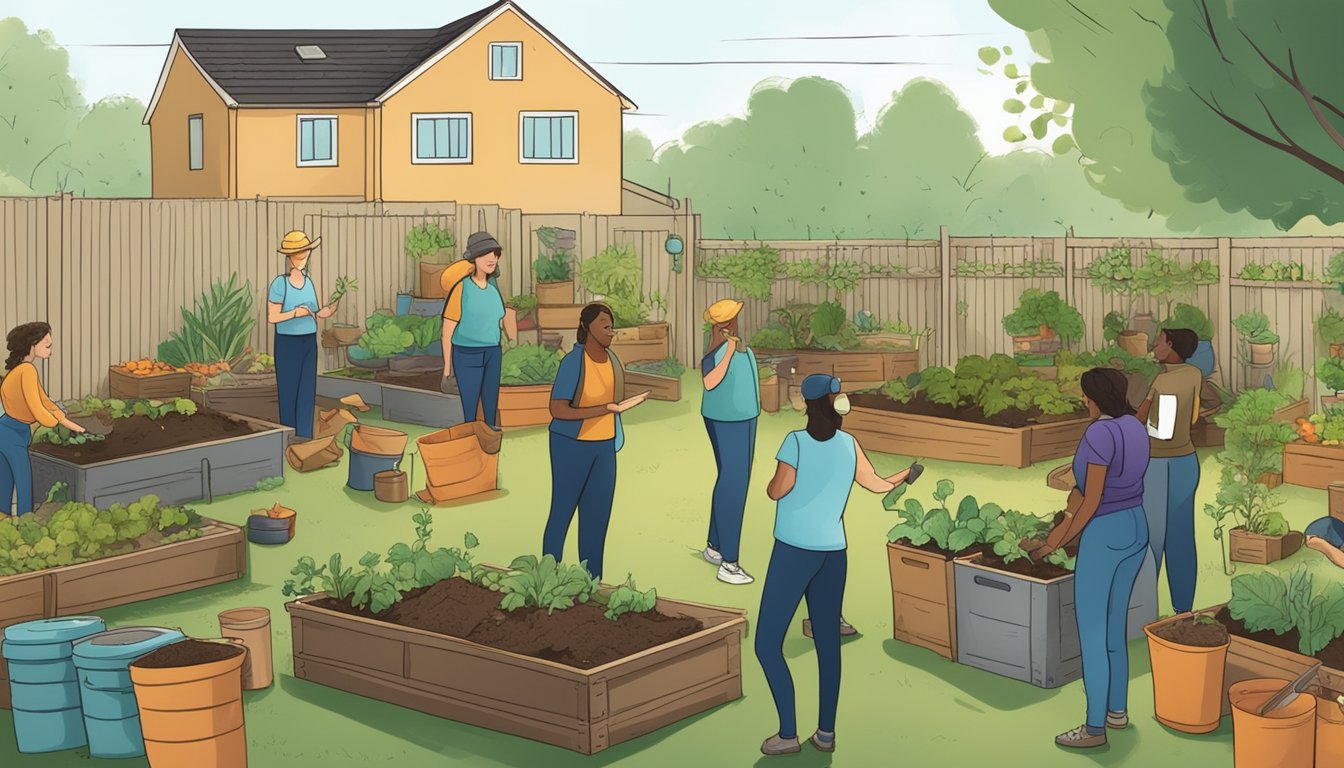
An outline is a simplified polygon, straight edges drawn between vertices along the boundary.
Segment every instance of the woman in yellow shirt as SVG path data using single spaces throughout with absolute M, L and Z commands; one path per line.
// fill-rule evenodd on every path
M 33 511 L 32 472 L 28 450 L 34 423 L 47 427 L 63 426 L 77 434 L 86 431 L 68 419 L 65 414 L 47 395 L 42 387 L 33 360 L 50 358 L 53 345 L 50 326 L 42 321 L 16 326 L 7 335 L 8 356 L 5 366 L 7 372 L 0 384 L 0 499 L 0 510 L 10 515 L 11 499 L 17 489 L 17 514 L 22 515 Z

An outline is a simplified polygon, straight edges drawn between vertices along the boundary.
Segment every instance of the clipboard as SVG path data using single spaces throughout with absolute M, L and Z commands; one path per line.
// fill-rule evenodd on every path
M 1149 436 L 1159 440 L 1169 440 L 1173 439 L 1177 410 L 1177 399 L 1175 395 L 1165 394 L 1159 394 L 1157 403 L 1156 424 L 1153 423 L 1153 416 L 1150 414 L 1147 430 Z

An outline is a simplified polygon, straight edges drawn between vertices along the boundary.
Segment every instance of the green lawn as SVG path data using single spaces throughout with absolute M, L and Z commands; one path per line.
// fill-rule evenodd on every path
M 1215 733 L 1197 738 L 1168 732 L 1153 720 L 1146 645 L 1131 643 L 1131 714 L 1136 726 L 1112 737 L 1110 747 L 1081 756 L 1053 746 L 1052 736 L 1083 721 L 1082 682 L 1048 691 L 959 665 L 891 639 L 891 602 L 884 544 L 893 519 L 874 496 L 856 488 L 846 515 L 851 559 L 845 615 L 863 634 L 844 645 L 844 672 L 836 754 L 827 757 L 806 747 L 800 756 L 762 759 L 758 744 L 777 729 L 774 710 L 748 637 L 743 649 L 743 699 L 591 757 L 456 723 L 292 678 L 288 618 L 280 588 L 295 560 L 306 553 L 324 559 L 337 549 L 351 558 L 412 538 L 411 515 L 419 505 L 387 506 L 345 487 L 343 466 L 306 475 L 291 473 L 279 491 L 235 496 L 196 507 L 208 516 L 243 525 L 250 510 L 279 501 L 299 511 L 297 540 L 283 547 L 250 547 L 249 575 L 240 581 L 102 612 L 109 625 L 174 625 L 195 636 L 216 636 L 218 611 L 240 606 L 263 605 L 272 612 L 277 682 L 268 690 L 245 695 L 252 766 L 352 766 L 357 764 L 511 766 L 738 766 L 758 764 L 825 766 L 1107 765 L 1232 765 L 1231 720 Z M 763 416 L 741 561 L 759 580 L 746 588 L 720 584 L 698 553 L 704 542 L 713 463 L 698 411 L 697 382 L 690 376 L 682 387 L 692 399 L 674 404 L 650 402 L 627 419 L 627 446 L 620 456 L 618 492 L 607 548 L 607 580 L 616 581 L 629 572 L 665 596 L 756 611 L 772 541 L 773 507 L 764 494 L 774 451 L 787 431 L 802 427 L 802 417 L 791 413 Z M 454 547 L 468 529 L 480 537 L 479 560 L 506 563 L 515 555 L 537 551 L 550 500 L 546 430 L 538 428 L 508 435 L 501 460 L 502 496 L 484 503 L 434 510 L 437 542 Z M 931 461 L 917 494 L 926 498 L 938 478 L 954 479 L 958 493 L 1041 514 L 1062 507 L 1063 494 L 1045 488 L 1044 477 L 1057 462 L 1022 470 Z M 800 731 L 805 737 L 816 724 L 816 678 L 811 643 L 800 632 L 801 612 L 786 643 L 798 690 Z M 1199 514 L 1200 606 L 1225 601 L 1229 587 L 1207 519 Z M 1325 513 L 1325 492 L 1284 486 L 1284 512 L 1298 528 Z M 20 758 L 20 767 L 87 766 L 86 750 Z M 1199 505 L 1212 499 L 1217 466 L 1206 452 Z M 0 713 L 0 755 L 15 754 L 10 715 Z M 895 471 L 909 458 L 873 455 L 878 471 Z M 1323 557 L 1305 550 L 1288 562 L 1322 565 Z

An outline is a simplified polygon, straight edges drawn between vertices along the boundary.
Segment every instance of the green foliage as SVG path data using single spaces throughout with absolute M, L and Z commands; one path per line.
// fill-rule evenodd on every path
M 447 258 L 451 260 L 455 246 L 455 237 L 451 231 L 443 228 L 433 222 L 427 222 L 409 230 L 405 239 L 405 255 L 413 261 L 419 261 L 435 254 L 440 250 L 448 250 Z
M 773 311 L 776 321 L 758 330 L 751 338 L 749 346 L 760 349 L 811 349 L 844 350 L 857 349 L 860 345 L 857 326 L 848 320 L 843 306 L 836 302 L 824 302 L 817 305 L 794 305 Z
M 1328 263 L 1324 278 L 1326 282 L 1337 283 L 1340 293 L 1344 295 L 1344 250 L 1333 255 L 1330 259 Z
M 646 361 L 631 364 L 625 367 L 630 370 L 661 376 L 673 378 L 679 378 L 688 370 L 675 358 L 669 358 L 659 361 Z
M 1029 278 L 1044 277 L 1064 277 L 1064 268 L 1062 263 L 1049 258 L 1029 259 L 1021 263 L 1011 263 L 991 261 L 977 261 L 963 258 L 958 260 L 953 272 L 953 276 L 964 277 L 999 276 Z
M 604 597 L 606 608 L 604 615 L 607 619 L 615 621 L 627 613 L 645 613 L 651 611 L 656 607 L 657 593 L 656 588 L 641 592 L 637 589 L 633 576 L 628 574 L 626 581 L 620 585 L 609 595 Z
M 417 339 L 410 331 L 403 329 L 397 322 L 384 322 L 374 325 L 371 317 L 369 323 L 357 342 L 358 347 L 365 351 L 369 357 L 375 359 L 396 356 L 410 349 Z M 373 317 L 384 317 L 379 314 Z
M 1003 319 L 1005 331 L 1014 337 L 1038 335 L 1041 326 L 1052 329 L 1065 344 L 1081 339 L 1084 331 L 1084 323 L 1081 313 L 1066 303 L 1056 291 L 1043 292 L 1037 289 L 1028 289 L 1021 296 L 1017 308 Z
M 765 366 L 760 366 L 758 370 L 758 379 L 763 382 L 777 375 L 776 369 L 772 366 L 767 365 Z
M 1247 263 L 1237 275 L 1238 279 L 1253 281 L 1282 282 L 1294 282 L 1317 281 L 1317 277 L 1313 275 L 1307 275 L 1303 262 L 1290 262 L 1275 261 L 1262 264 L 1258 263 Z
M 749 340 L 749 347 L 763 349 L 791 349 L 798 348 L 793 337 L 785 329 L 775 326 L 766 326 L 755 332 Z
M 411 334 L 411 343 L 402 351 L 425 350 L 436 341 L 440 341 L 442 334 L 442 319 L 437 316 L 402 315 L 394 317 L 388 325 L 393 325 L 403 331 Z
M 251 284 L 238 282 L 238 275 L 233 273 L 227 283 L 217 280 L 195 300 L 191 312 L 184 307 L 180 308 L 183 325 L 182 329 L 171 332 L 168 339 L 158 345 L 157 359 L 175 367 L 182 367 L 189 363 L 209 363 L 232 360 L 243 353 L 255 324 Z
M 651 312 L 663 302 L 662 297 L 656 294 L 645 296 L 642 287 L 642 271 L 637 254 L 628 246 L 609 246 L 600 253 L 583 264 L 580 277 L 586 290 L 598 296 L 613 310 L 616 327 L 620 328 L 637 326 L 648 322 Z
M 917 499 L 907 498 L 902 505 L 900 500 L 910 486 L 904 485 L 897 486 L 883 498 L 883 506 L 890 511 L 899 511 L 903 521 L 889 531 L 888 540 L 892 542 L 905 541 L 916 548 L 931 542 L 946 553 L 957 553 L 984 542 L 990 520 L 996 519 L 1002 511 L 995 503 L 980 505 L 975 497 L 967 495 L 958 503 L 955 519 L 947 505 L 956 490 L 951 480 L 940 480 L 935 487 L 933 498 L 937 506 L 926 509 Z
M 1284 359 L 1275 364 L 1272 375 L 1273 390 L 1283 396 L 1284 401 L 1293 402 L 1302 399 L 1305 391 L 1306 373 L 1301 367 L 1292 364 Z
M 1165 329 L 1169 328 L 1176 329 L 1182 328 L 1194 331 L 1200 340 L 1207 341 L 1212 339 L 1214 332 L 1213 324 L 1202 310 L 1192 305 L 1184 303 L 1178 303 L 1169 317 L 1160 324 L 1160 328 Z
M 57 481 L 48 489 L 44 503 L 49 504 L 59 501 L 68 501 L 70 488 L 68 484 L 62 481 Z
M 1344 442 L 1344 406 L 1334 406 L 1308 417 L 1308 421 L 1311 425 L 1320 443 L 1326 445 L 1338 445 Z
M 88 432 L 76 434 L 64 426 L 59 424 L 54 427 L 40 427 L 34 432 L 33 443 L 46 443 L 59 446 L 78 446 L 95 442 L 101 442 L 105 440 L 105 436 Z
M 157 400 L 138 400 L 126 401 L 114 398 L 105 400 L 87 395 L 68 410 L 71 416 L 102 416 L 114 419 L 127 419 L 137 415 L 156 420 L 173 413 L 188 417 L 197 413 L 198 407 L 193 400 L 181 398 L 168 402 Z M 75 434 L 62 425 L 51 428 L 41 427 L 34 434 L 34 441 L 64 446 L 75 446 L 106 440 L 105 436 L 89 433 Z
M 1316 320 L 1316 330 L 1322 341 L 1326 344 L 1344 344 L 1344 315 L 1332 307 L 1327 307 Z
M 258 492 L 268 492 L 276 490 L 284 485 L 285 481 L 284 476 L 272 476 L 258 481 L 254 486 L 254 490 Z
M 1075 359 L 1077 364 L 1086 368 L 1101 367 L 1114 367 L 1125 373 L 1141 374 L 1150 381 L 1155 377 L 1161 366 L 1149 354 L 1142 357 L 1135 356 L 1117 345 L 1113 344 L 1102 348 L 1092 353 L 1079 354 Z
M 499 590 L 504 596 L 499 607 L 505 611 L 512 611 L 522 607 L 547 609 L 548 615 L 556 610 L 565 610 L 578 603 L 587 603 L 597 589 L 598 583 L 587 572 L 586 563 L 574 564 L 558 564 L 552 555 L 545 555 L 540 561 L 534 554 L 516 558 L 510 565 L 510 573 L 499 582 Z
M 1319 591 L 1314 588 L 1312 572 L 1306 567 L 1299 567 L 1285 574 L 1269 571 L 1239 576 L 1232 580 L 1228 611 L 1233 618 L 1243 621 L 1250 632 L 1271 631 L 1280 636 L 1294 628 L 1299 634 L 1299 652 L 1312 657 L 1344 633 L 1344 584 L 1332 582 Z
M 544 253 L 533 261 L 535 282 L 542 283 L 564 282 L 572 279 L 572 256 L 567 250 L 556 250 L 549 253 Z
M 1110 344 L 1116 343 L 1119 338 L 1121 333 L 1127 329 L 1128 325 L 1128 320 L 1121 312 L 1113 311 L 1107 314 L 1103 319 L 1103 339 Z
M 905 382 L 890 382 L 882 389 L 900 397 L 892 397 L 899 401 L 911 389 L 922 394 L 929 402 L 953 408 L 969 405 L 978 406 L 987 418 L 1009 410 L 1028 413 L 1035 409 L 1046 415 L 1066 415 L 1081 410 L 1081 400 L 1075 395 L 1064 392 L 1057 381 L 1047 381 L 1025 372 L 1009 356 L 997 354 L 990 357 L 968 356 L 958 362 L 955 371 L 939 366 L 924 369 Z
M 506 306 L 515 309 L 520 315 L 524 315 L 536 309 L 538 302 L 535 294 L 528 293 L 515 295 L 506 300 Z
M 327 303 L 330 305 L 335 303 L 344 297 L 347 292 L 359 291 L 358 280 L 344 275 L 343 275 L 337 277 L 335 290 L 331 295 Z
M 1319 358 L 1316 367 L 1316 376 L 1327 387 L 1337 394 L 1344 390 L 1344 358 L 1332 357 Z
M 861 279 L 868 275 L 863 264 L 858 262 L 835 258 L 833 259 L 803 259 L 781 264 L 782 278 L 800 281 L 803 285 L 817 285 L 827 289 L 837 302 L 855 291 Z
M 1234 319 L 1233 324 L 1245 343 L 1258 344 L 1272 344 L 1280 342 L 1279 336 L 1272 330 L 1268 316 L 1261 312 L 1253 311 L 1243 313 Z
M 842 349 L 840 335 L 847 322 L 847 314 L 843 306 L 837 302 L 824 302 L 816 306 L 812 313 L 811 328 L 815 343 L 824 348 L 831 348 Z
M 148 495 L 128 505 L 114 504 L 103 511 L 86 502 L 66 502 L 44 522 L 37 513 L 17 518 L 0 518 L 0 577 L 89 561 L 120 554 L 133 548 L 136 541 L 150 532 L 159 534 L 158 543 L 199 537 L 200 518 L 182 507 L 161 506 L 157 497 Z
M 770 300 L 774 281 L 780 276 L 781 267 L 778 249 L 765 245 L 755 248 L 711 257 L 696 263 L 694 272 L 697 277 L 716 279 L 727 279 L 735 291 L 746 297 L 757 300 Z
M 538 385 L 553 383 L 564 354 L 557 350 L 550 350 L 540 345 L 523 344 L 507 348 L 502 355 L 500 380 L 502 385 Z
M 914 390 L 911 389 L 903 379 L 895 379 L 885 383 L 880 390 L 881 394 L 899 403 L 905 404 L 910 402 L 914 395 Z
M 1048 520 L 1015 510 L 1003 510 L 998 516 L 988 520 L 988 526 L 985 536 L 985 543 L 992 544 L 994 553 L 1003 559 L 1005 564 L 1021 559 L 1029 559 L 1029 553 L 1020 546 L 1023 540 L 1043 540 L 1052 526 Z M 1074 561 L 1061 548 L 1047 556 L 1046 562 L 1068 570 L 1073 570 Z

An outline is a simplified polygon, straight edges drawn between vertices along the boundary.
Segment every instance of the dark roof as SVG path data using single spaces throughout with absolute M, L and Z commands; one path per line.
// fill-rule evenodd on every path
M 243 105 L 288 104 L 351 104 L 372 102 L 442 48 L 452 43 L 478 22 L 510 1 L 504 0 L 436 29 L 408 30 L 270 30 L 178 29 L 176 35 L 201 68 L 235 101 Z M 294 50 L 299 45 L 319 45 L 328 58 L 304 62 Z M 612 84 L 593 73 L 602 84 L 619 94 Z M 515 5 L 514 9 L 533 23 L 537 24 Z

